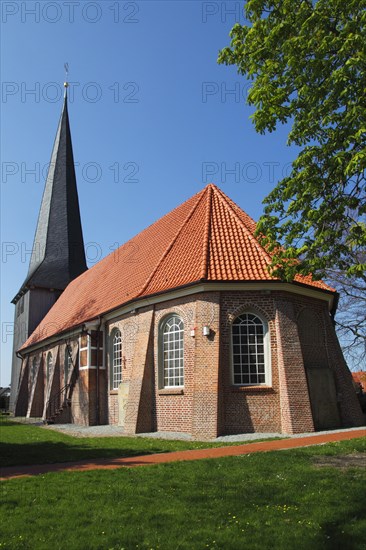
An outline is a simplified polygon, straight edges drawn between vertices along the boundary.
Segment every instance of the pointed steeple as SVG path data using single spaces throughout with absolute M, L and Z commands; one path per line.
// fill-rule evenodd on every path
M 52 153 L 38 220 L 28 273 L 25 281 L 13 302 L 17 302 L 20 296 L 29 288 L 42 288 L 58 290 L 62 290 L 75 278 L 87 269 L 78 198 L 67 102 L 67 83 L 65 83 L 65 94 L 63 106 Z

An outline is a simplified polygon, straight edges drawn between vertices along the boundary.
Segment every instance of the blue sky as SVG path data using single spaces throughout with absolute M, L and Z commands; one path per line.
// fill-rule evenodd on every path
M 69 111 L 84 237 L 89 266 L 198 191 L 211 180 L 256 220 L 262 213 L 262 200 L 287 171 L 296 152 L 286 146 L 286 128 L 265 136 L 256 135 L 250 117 L 252 110 L 244 104 L 248 84 L 233 68 L 217 65 L 217 52 L 229 43 L 229 32 L 235 21 L 245 22 L 242 11 L 243 2 L 164 1 L 149 0 L 134 2 L 118 0 L 16 2 L 2 0 L 1 59 L 2 94 L 1 101 L 1 237 L 2 243 L 1 282 L 1 319 L 2 333 L 0 386 L 10 383 L 13 311 L 14 306 L 10 303 L 26 276 L 48 163 L 62 106 L 64 63 L 68 61 L 70 88 Z

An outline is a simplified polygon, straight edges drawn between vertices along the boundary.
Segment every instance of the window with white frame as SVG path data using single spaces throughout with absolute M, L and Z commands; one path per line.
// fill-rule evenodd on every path
M 122 381 L 122 338 L 120 330 L 115 330 L 112 334 L 112 338 L 111 347 L 112 345 L 111 354 L 111 389 L 115 390 L 118 389 L 119 385 Z
M 47 356 L 46 367 L 46 377 L 47 383 L 49 382 L 53 366 L 53 361 L 52 354 L 50 351 Z
M 254 313 L 246 312 L 238 316 L 234 321 L 232 325 L 232 352 L 233 380 L 234 384 L 241 385 L 251 385 L 270 384 L 269 360 L 268 351 L 268 332 L 266 323 Z
M 184 330 L 184 325 L 182 319 L 177 315 L 172 315 L 164 321 L 161 332 L 162 340 L 162 368 L 163 374 L 162 378 L 164 387 L 175 387 L 184 385 L 184 348 L 183 344 Z

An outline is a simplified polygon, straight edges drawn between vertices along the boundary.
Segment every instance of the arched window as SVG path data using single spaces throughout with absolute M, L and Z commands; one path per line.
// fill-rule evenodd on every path
M 162 326 L 161 332 L 162 338 L 162 379 L 164 387 L 175 387 L 184 385 L 184 349 L 183 345 L 184 327 L 182 319 L 176 315 L 172 315 L 165 320 Z
M 112 334 L 112 339 L 111 346 L 112 344 L 111 355 L 111 389 L 118 390 L 119 385 L 122 381 L 122 339 L 120 330 L 115 330 Z
M 263 321 L 254 313 L 245 312 L 238 316 L 234 321 L 232 325 L 232 352 L 233 380 L 234 384 L 245 385 L 249 385 L 270 384 L 269 354 L 268 351 L 268 333 L 267 324 Z
M 65 347 L 64 368 L 64 385 L 66 386 L 68 383 L 69 375 L 71 371 L 72 367 L 72 362 L 71 349 L 67 344 Z
M 52 371 L 53 364 L 53 360 L 51 352 L 49 352 L 47 356 L 46 369 L 46 379 L 47 383 L 49 382 L 51 373 Z

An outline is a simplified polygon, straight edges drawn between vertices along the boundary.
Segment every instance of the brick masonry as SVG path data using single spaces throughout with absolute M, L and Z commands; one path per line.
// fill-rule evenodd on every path
M 276 334 L 278 345 L 279 395 L 280 393 L 280 410 L 282 427 L 282 431 L 286 433 L 295 433 L 310 432 L 314 430 L 314 426 L 309 395 L 307 390 L 307 385 L 304 358 L 302 353 L 300 339 L 295 314 L 294 304 L 288 298 L 276 299 Z
M 122 420 L 118 391 L 110 389 L 111 334 L 117 327 L 122 333 L 122 381 L 127 383 L 128 393 L 124 425 L 126 433 L 139 433 L 149 431 L 171 431 L 188 433 L 199 439 L 213 438 L 218 435 L 252 432 L 270 432 L 297 433 L 314 431 L 313 416 L 307 382 L 307 369 L 321 367 L 333 371 L 337 393 L 337 404 L 342 426 L 358 426 L 363 424 L 363 417 L 353 388 L 351 375 L 344 361 L 325 301 L 295 294 L 264 289 L 263 291 L 228 291 L 206 292 L 147 306 L 108 322 L 96 345 L 97 332 L 76 337 L 69 343 L 74 359 L 70 392 L 70 421 L 80 424 L 119 424 Z M 257 314 L 268 328 L 268 376 L 265 384 L 254 386 L 240 386 L 232 384 L 231 325 L 235 318 L 245 311 Z M 31 416 L 44 407 L 48 398 L 46 373 L 47 355 L 50 351 L 55 358 L 50 391 L 59 391 L 65 378 L 65 340 L 28 357 L 30 361 L 24 362 L 17 410 L 23 408 Z M 176 313 L 184 322 L 184 386 L 180 388 L 164 388 L 162 383 L 160 327 L 168 315 Z M 35 356 L 38 368 L 36 377 L 30 367 Z M 209 327 L 209 335 L 203 335 L 203 326 Z

